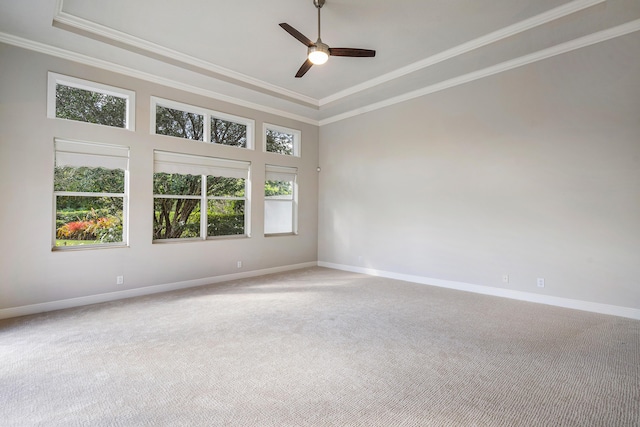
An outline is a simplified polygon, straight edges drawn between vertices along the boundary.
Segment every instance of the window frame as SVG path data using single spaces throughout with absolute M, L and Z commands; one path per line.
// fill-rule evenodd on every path
M 263 223 L 265 237 L 298 235 L 298 211 L 299 207 L 298 198 L 298 168 L 293 167 L 265 164 L 265 179 L 263 185 L 263 195 L 264 193 L 264 187 L 267 181 L 285 181 L 283 180 L 268 179 L 270 172 L 276 174 L 280 173 L 294 176 L 292 180 L 287 182 L 292 182 L 292 195 L 291 199 L 271 199 L 264 195 L 264 225 Z M 266 207 L 267 201 L 291 202 L 292 216 L 292 223 L 291 225 L 292 231 L 288 232 L 267 233 L 266 228 Z
M 243 117 L 199 107 L 184 103 L 154 96 L 150 96 L 150 101 L 151 105 L 150 112 L 150 134 L 173 138 L 180 140 L 184 140 L 210 144 L 212 145 L 245 150 L 253 150 L 255 147 L 254 139 L 255 120 Z M 166 135 L 156 133 L 156 111 L 158 106 L 177 110 L 189 113 L 203 115 L 203 141 Z M 246 126 L 247 132 L 246 138 L 247 140 L 246 147 L 241 147 L 216 143 L 211 140 L 211 118 L 218 119 Z
M 130 90 L 91 81 L 61 74 L 52 72 L 48 72 L 47 93 L 47 117 L 54 119 L 64 120 L 117 129 L 123 129 L 131 131 L 135 131 L 135 92 Z M 57 117 L 56 101 L 57 85 L 61 85 L 121 98 L 126 99 L 125 127 L 119 127 Z
M 153 194 L 154 205 L 157 198 L 170 199 L 187 199 L 200 200 L 200 237 L 178 238 L 152 239 L 152 243 L 171 243 L 216 240 L 246 238 L 251 238 L 251 162 L 215 157 L 158 150 L 153 150 L 154 162 L 153 174 L 158 173 L 157 168 L 158 163 L 170 163 L 172 159 L 177 160 L 183 159 L 188 163 L 184 163 L 185 167 L 194 166 L 210 163 L 222 165 L 217 167 L 224 169 L 224 164 L 243 166 L 236 168 L 246 170 L 246 175 L 242 177 L 245 182 L 244 197 L 230 196 L 207 196 L 207 176 L 224 176 L 224 175 L 207 174 L 201 173 L 197 175 L 188 173 L 172 172 L 178 174 L 201 176 L 200 195 L 171 195 Z M 207 212 L 209 200 L 244 200 L 244 234 L 213 236 L 208 236 L 208 217 Z M 200 164 L 197 159 L 201 159 Z
M 302 132 L 299 130 L 286 127 L 278 125 L 267 123 L 263 123 L 263 151 L 266 153 L 291 157 L 301 157 L 301 136 Z M 292 154 L 286 154 L 269 151 L 267 151 L 267 130 L 275 131 L 275 132 L 291 134 L 293 138 Z
M 62 138 L 54 138 L 54 171 L 57 164 L 57 159 L 58 153 L 74 153 L 68 150 L 57 148 L 60 144 L 80 147 L 84 147 L 88 150 L 79 155 L 107 157 L 113 158 L 118 157 L 125 158 L 124 156 L 111 156 L 104 153 L 104 150 L 126 152 L 126 168 L 124 170 L 124 186 L 123 193 L 93 192 L 81 192 L 57 191 L 53 188 L 52 209 L 52 251 L 65 251 L 86 250 L 110 248 L 118 248 L 129 247 L 129 208 L 130 200 L 129 184 L 130 174 L 129 170 L 130 158 L 130 147 L 118 145 L 83 141 L 79 141 Z M 63 246 L 56 246 L 57 234 L 56 220 L 57 218 L 57 199 L 59 196 L 66 197 L 123 197 L 122 226 L 122 242 L 97 243 L 85 245 Z

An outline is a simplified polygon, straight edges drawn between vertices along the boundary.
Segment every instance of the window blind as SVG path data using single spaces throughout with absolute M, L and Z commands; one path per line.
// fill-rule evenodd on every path
M 265 180 L 270 181 L 290 181 L 294 182 L 297 172 L 297 168 L 293 167 L 276 166 L 272 165 L 265 165 Z
M 127 170 L 129 158 L 129 147 L 73 141 L 59 139 L 55 139 L 55 162 L 56 166 L 61 167 L 69 166 L 76 167 L 101 167 L 109 169 L 120 169 Z
M 154 172 L 159 173 L 201 175 L 206 175 L 248 179 L 248 174 L 250 166 L 250 162 L 202 156 L 198 156 L 161 151 L 154 151 Z

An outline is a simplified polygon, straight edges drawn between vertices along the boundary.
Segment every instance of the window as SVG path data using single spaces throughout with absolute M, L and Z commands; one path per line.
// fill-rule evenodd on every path
M 274 153 L 293 156 L 300 157 L 300 147 L 301 131 L 290 129 L 274 125 L 266 124 L 264 126 L 264 147 L 265 151 Z
M 297 213 L 296 168 L 266 165 L 265 182 L 265 210 L 264 214 L 265 222 L 264 224 L 265 234 L 290 234 L 297 233 Z
M 204 129 L 204 115 L 170 108 L 159 105 L 156 105 L 155 133 L 158 134 L 200 141 L 203 141 Z
M 48 117 L 72 120 L 132 130 L 134 129 L 135 93 L 127 90 L 49 72 L 48 85 Z
M 253 148 L 253 136 L 254 121 L 247 119 L 204 109 L 176 102 L 152 97 L 152 133 L 217 144 L 242 148 Z
M 166 241 L 176 239 L 196 239 L 200 240 L 224 236 L 249 236 L 248 210 L 249 162 L 157 151 L 154 154 L 154 203 L 153 234 L 154 241 Z
M 129 147 L 87 143 L 55 139 L 54 191 L 54 229 L 53 246 L 56 249 L 100 246 L 127 245 L 128 171 Z

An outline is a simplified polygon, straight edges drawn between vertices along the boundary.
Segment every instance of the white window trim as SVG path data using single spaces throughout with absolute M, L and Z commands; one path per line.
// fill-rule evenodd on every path
M 255 145 L 254 142 L 254 135 L 255 121 L 247 118 L 233 115 L 212 110 L 158 97 L 151 96 L 150 121 L 150 133 L 153 135 L 168 136 L 156 133 L 156 112 L 157 106 L 160 106 L 203 116 L 203 141 L 196 141 L 213 144 L 217 146 L 239 149 L 246 149 L 253 150 Z M 247 129 L 247 144 L 246 148 L 214 143 L 211 140 L 211 118 L 214 118 L 245 125 Z
M 266 237 L 277 236 L 298 235 L 298 197 L 297 168 L 272 165 L 267 164 L 265 167 L 265 182 L 271 180 L 280 180 L 285 181 L 284 176 L 276 176 L 280 174 L 292 177 L 292 232 L 276 233 L 267 233 L 266 230 L 264 234 Z M 267 200 L 276 201 L 279 199 L 267 199 L 265 196 L 265 204 Z M 274 175 L 274 179 L 269 179 L 269 174 Z M 283 200 L 283 202 L 289 202 L 290 200 Z
M 196 196 L 190 195 L 161 195 L 153 194 L 153 198 L 200 199 L 201 212 L 200 219 L 200 237 L 172 239 L 154 239 L 151 243 L 170 243 L 241 238 L 251 238 L 251 163 L 247 161 L 242 161 L 212 157 L 171 152 L 158 150 L 154 150 L 154 174 L 158 167 L 162 168 L 166 167 L 169 173 L 181 173 L 190 174 L 188 169 L 193 168 L 201 169 L 195 174 L 201 176 L 201 194 Z M 207 224 L 208 216 L 202 214 L 203 207 L 208 205 L 206 201 L 215 199 L 232 200 L 245 200 L 244 215 L 244 234 L 240 235 L 208 236 Z M 243 179 L 245 179 L 245 197 L 230 197 L 208 196 L 206 192 L 206 176 L 226 176 L 218 175 L 213 171 L 217 168 L 224 168 L 230 170 L 244 171 Z M 177 172 L 175 168 L 185 167 L 185 172 Z
M 267 123 L 263 123 L 263 151 L 267 153 L 286 156 L 293 157 L 301 157 L 301 131 L 294 129 L 272 124 Z M 289 155 L 267 151 L 267 130 L 270 130 L 282 133 L 293 134 L 293 154 Z
M 54 168 L 57 164 L 56 159 L 59 153 L 76 155 L 80 156 L 84 155 L 97 157 L 114 158 L 116 162 L 121 163 L 124 167 L 124 193 L 71 192 L 63 191 L 54 191 L 52 201 L 52 251 L 64 251 L 87 250 L 104 248 L 125 247 L 129 247 L 129 169 L 130 147 L 108 144 L 69 140 L 60 138 L 54 138 Z M 60 195 L 94 197 L 123 197 L 123 241 L 119 242 L 71 246 L 56 246 L 57 235 L 56 222 L 57 209 L 56 204 L 57 196 Z
M 123 129 L 135 131 L 135 92 L 129 90 L 81 79 L 52 72 L 48 72 L 47 99 L 47 118 L 59 119 L 56 115 L 56 87 L 58 84 L 62 85 L 104 94 L 126 99 L 126 123 L 124 128 L 109 126 L 118 129 Z M 89 123 L 93 125 L 104 126 L 99 124 Z M 82 124 L 87 122 L 78 121 Z

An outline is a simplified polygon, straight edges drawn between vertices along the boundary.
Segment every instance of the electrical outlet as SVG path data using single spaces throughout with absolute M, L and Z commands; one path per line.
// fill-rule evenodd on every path
M 122 276 L 117 276 L 116 279 L 116 284 L 118 285 L 122 285 L 124 282 L 124 277 Z
M 237 261 L 237 267 L 238 269 L 242 268 L 242 261 Z
M 537 286 L 541 288 L 544 288 L 545 286 L 545 279 L 543 278 L 537 278 Z
M 509 275 L 507 274 L 503 274 L 502 278 L 502 282 L 505 283 L 509 283 Z

